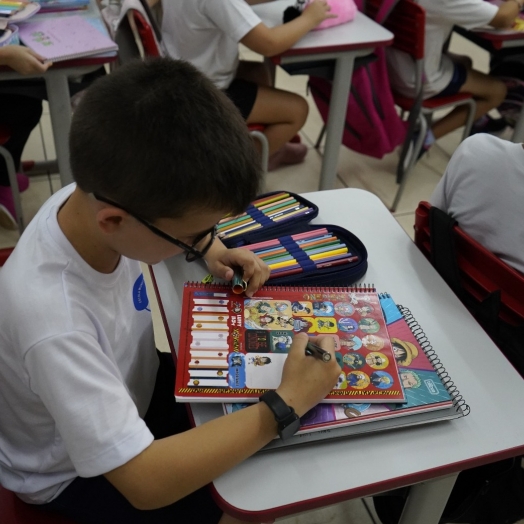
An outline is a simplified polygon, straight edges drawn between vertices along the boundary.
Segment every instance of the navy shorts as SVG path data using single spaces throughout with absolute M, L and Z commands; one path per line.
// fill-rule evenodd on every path
M 454 63 L 454 70 L 452 78 L 450 82 L 446 88 L 441 92 L 433 97 L 431 98 L 439 98 L 449 96 L 456 95 L 464 84 L 467 78 L 467 70 L 464 64 L 458 63 Z
M 258 89 L 258 84 L 241 79 L 234 79 L 228 88 L 224 89 L 225 93 L 240 111 L 242 116 L 246 121 L 254 106 L 256 100 Z

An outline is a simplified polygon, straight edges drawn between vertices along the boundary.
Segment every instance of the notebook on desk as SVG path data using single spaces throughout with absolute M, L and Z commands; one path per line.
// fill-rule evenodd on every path
M 21 42 L 43 57 L 49 62 L 56 62 L 91 56 L 118 50 L 117 44 L 87 21 L 80 16 L 69 16 L 58 18 L 52 18 L 26 23 L 20 26 L 19 33 Z

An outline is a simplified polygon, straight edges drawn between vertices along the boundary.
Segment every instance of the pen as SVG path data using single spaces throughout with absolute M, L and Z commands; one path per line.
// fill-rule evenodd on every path
M 306 355 L 313 356 L 316 358 L 320 359 L 325 362 L 329 362 L 331 359 L 331 354 L 315 344 L 310 341 L 308 341 L 305 352 L 306 352 Z
M 247 282 L 242 278 L 243 276 L 241 270 L 237 269 L 234 273 L 232 280 L 232 289 L 233 293 L 238 294 L 240 294 L 244 292 L 247 288 Z

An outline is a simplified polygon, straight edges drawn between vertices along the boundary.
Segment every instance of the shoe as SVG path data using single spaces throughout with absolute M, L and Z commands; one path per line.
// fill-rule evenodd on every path
M 505 118 L 500 118 L 494 119 L 488 115 L 484 115 L 474 122 L 469 136 L 479 133 L 486 133 L 490 134 L 499 133 L 505 130 L 507 123 Z
M 0 227 L 10 230 L 14 230 L 18 229 L 18 225 L 16 219 L 16 215 L 13 197 L 10 187 L 0 186 Z
M 19 191 L 23 192 L 27 190 L 29 186 L 29 177 L 26 175 L 22 173 L 17 173 L 16 175 L 18 183 Z
M 276 169 L 282 165 L 293 165 L 302 162 L 307 154 L 307 146 L 301 143 L 294 143 L 288 142 L 278 150 L 271 155 L 270 156 L 268 162 L 268 172 Z
M 298 133 L 293 137 L 291 138 L 290 143 L 301 143 L 301 137 Z

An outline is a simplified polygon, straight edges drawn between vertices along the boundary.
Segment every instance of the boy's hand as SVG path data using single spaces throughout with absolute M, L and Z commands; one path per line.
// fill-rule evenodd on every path
M 0 60 L 0 64 L 6 65 L 23 75 L 43 73 L 53 64 L 51 63 L 43 64 L 44 58 L 27 47 L 16 45 L 12 45 L 1 48 Z
M 335 359 L 334 341 L 333 337 L 312 337 L 311 340 L 331 354 L 332 358 L 327 362 L 305 354 L 306 345 L 310 337 L 303 333 L 295 334 L 283 369 L 281 385 L 276 390 L 286 403 L 294 408 L 298 415 L 302 416 L 326 397 L 335 385 L 342 370 Z
M 210 271 L 215 277 L 230 281 L 232 280 L 234 273 L 234 268 L 241 268 L 243 272 L 243 278 L 248 284 L 245 294 L 250 297 L 264 284 L 269 277 L 269 268 L 264 262 L 250 251 L 246 249 L 228 249 L 217 239 L 205 257 L 206 262 Z
M 335 14 L 330 13 L 331 8 L 327 1 L 328 0 L 313 0 L 313 2 L 309 3 L 304 10 L 301 16 L 309 17 L 315 26 L 318 25 L 326 19 L 331 18 L 335 18 L 339 17 Z

